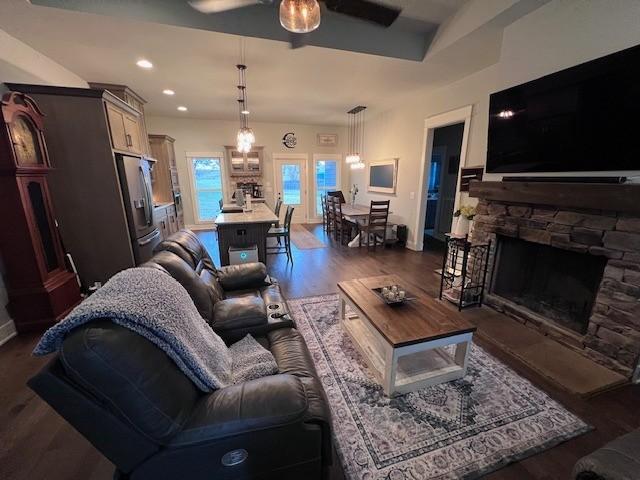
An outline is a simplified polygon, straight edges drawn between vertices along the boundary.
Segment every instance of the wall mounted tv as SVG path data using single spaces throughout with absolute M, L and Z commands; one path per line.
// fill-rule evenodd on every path
M 491 95 L 490 100 L 487 163 L 487 173 L 618 171 L 640 170 L 640 45 L 541 78 Z

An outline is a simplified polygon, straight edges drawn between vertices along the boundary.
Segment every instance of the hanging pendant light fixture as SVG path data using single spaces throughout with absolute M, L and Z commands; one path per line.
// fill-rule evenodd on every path
M 321 17 L 319 4 L 317 0 L 282 0 L 280 4 L 279 14 L 280 22 L 283 28 L 293 33 L 307 33 L 317 29 L 320 24 Z
M 252 129 L 248 126 L 248 118 L 249 114 L 248 99 L 246 84 L 246 72 L 247 68 L 244 62 L 244 45 L 241 38 L 240 53 L 241 62 L 236 67 L 238 70 L 238 106 L 240 126 L 237 135 L 237 150 L 241 153 L 249 153 L 255 140 L 255 136 Z
M 349 150 L 345 160 L 350 165 L 353 170 L 363 169 L 365 165 L 362 160 L 362 155 L 364 144 L 364 112 L 366 108 L 365 106 L 356 106 L 347 112 L 349 116 L 349 131 L 348 135 L 349 139 Z

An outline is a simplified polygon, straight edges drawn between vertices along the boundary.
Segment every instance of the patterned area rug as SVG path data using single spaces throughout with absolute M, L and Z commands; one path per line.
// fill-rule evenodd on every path
M 351 480 L 450 479 L 475 478 L 513 462 L 546 449 L 588 431 L 590 427 L 530 383 L 476 345 L 472 346 L 465 378 L 389 399 L 374 380 L 366 365 L 339 324 L 337 294 L 288 301 L 299 330 L 307 342 L 331 405 L 336 444 L 347 478 Z

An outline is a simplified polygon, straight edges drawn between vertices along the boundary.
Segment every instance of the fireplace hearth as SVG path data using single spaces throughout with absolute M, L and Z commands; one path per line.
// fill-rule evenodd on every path
M 484 303 L 500 311 L 606 367 L 632 378 L 634 370 L 640 367 L 640 205 L 640 185 L 571 184 L 512 182 L 472 182 L 469 195 L 480 198 L 471 242 L 491 242 L 494 247 L 490 255 L 489 270 L 493 275 Z
M 589 320 L 606 264 L 606 258 L 574 252 L 513 238 L 499 236 L 492 287 L 492 293 L 511 301 L 578 333 L 583 334 L 587 331 Z

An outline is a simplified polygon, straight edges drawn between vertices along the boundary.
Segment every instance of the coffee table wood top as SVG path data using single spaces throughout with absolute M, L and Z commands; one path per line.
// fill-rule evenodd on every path
M 368 320 L 383 337 L 387 341 L 395 348 L 465 333 L 476 331 L 476 327 L 466 320 L 460 313 L 449 308 L 436 299 L 430 297 L 420 291 L 416 286 L 412 285 L 395 275 L 385 275 L 338 282 L 338 289 L 366 316 Z M 392 307 L 386 304 L 372 289 L 395 284 L 402 286 L 414 300 L 406 302 L 402 305 Z

